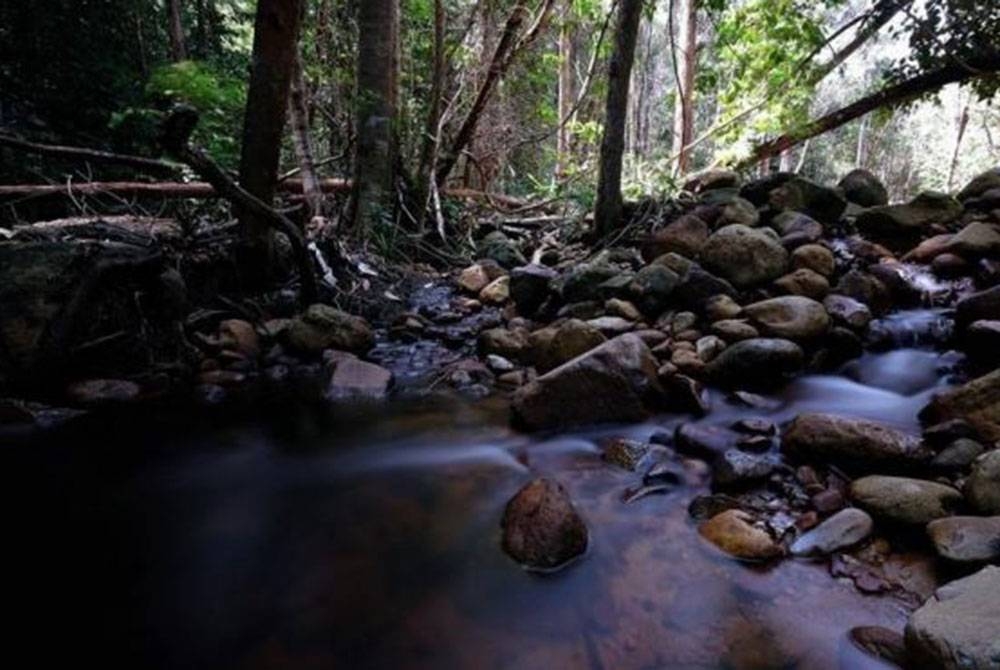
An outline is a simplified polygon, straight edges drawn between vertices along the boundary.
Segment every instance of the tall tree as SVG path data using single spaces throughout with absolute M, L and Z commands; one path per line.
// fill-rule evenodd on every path
M 397 125 L 399 78 L 400 20 L 398 0 L 366 0 L 358 4 L 358 27 L 360 36 L 357 53 L 357 75 L 356 120 L 357 146 L 352 213 L 354 225 L 360 231 L 368 230 L 376 221 L 395 211 L 395 187 L 397 147 Z
M 240 186 L 267 205 L 273 200 L 279 165 L 281 146 L 289 100 L 289 92 L 295 66 L 304 0 L 258 0 L 256 13 L 250 79 L 246 106 L 239 176 Z M 270 225 L 251 209 L 242 209 L 238 213 L 243 229 L 243 263 L 249 277 L 264 277 L 271 263 L 273 242 Z
M 563 0 L 562 17 L 559 36 L 558 115 L 560 122 L 557 132 L 557 156 L 556 177 L 561 179 L 565 174 L 570 152 L 570 125 L 569 121 L 572 116 L 576 98 L 574 70 L 575 58 L 573 11 L 573 0 Z M 566 124 L 561 121 L 567 119 Z
M 622 162 L 625 142 L 625 130 L 628 107 L 629 88 L 639 25 L 643 6 L 643 0 L 621 0 L 615 31 L 615 41 L 608 71 L 605 123 L 600 151 L 598 184 L 595 211 L 595 226 L 598 234 L 603 235 L 620 226 L 623 208 L 621 189 Z
M 422 228 L 430 202 L 431 191 L 434 186 L 434 168 L 440 145 L 441 123 L 443 112 L 443 101 L 446 70 L 445 41 L 446 14 L 443 0 L 434 0 L 434 39 L 430 97 L 422 142 L 418 169 L 417 204 L 419 208 L 418 214 Z
M 673 154 L 677 156 L 676 173 L 682 175 L 689 170 L 691 151 L 690 146 L 694 138 L 694 90 L 697 55 L 697 0 L 680 0 L 676 3 L 671 0 L 670 23 L 671 39 L 673 43 L 674 6 L 677 10 L 676 22 L 680 25 L 676 48 L 672 49 L 675 67 L 676 87 L 674 113 Z
M 181 0 L 168 0 L 168 29 L 171 51 L 171 57 L 174 62 L 179 62 L 187 59 L 187 51 L 182 18 L 183 14 Z

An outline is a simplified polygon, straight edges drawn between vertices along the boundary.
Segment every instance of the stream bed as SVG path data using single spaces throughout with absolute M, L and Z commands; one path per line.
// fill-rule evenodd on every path
M 853 626 L 876 625 L 901 630 L 913 603 L 893 595 L 864 595 L 848 580 L 831 578 L 826 563 L 789 558 L 769 566 L 751 566 L 726 558 L 699 537 L 686 507 L 709 487 L 685 485 L 626 504 L 622 495 L 642 477 L 604 463 L 596 440 L 609 434 L 644 439 L 692 418 L 667 415 L 645 423 L 549 436 L 525 436 L 508 429 L 507 404 L 501 396 L 475 401 L 435 397 L 360 408 L 282 407 L 218 425 L 96 421 L 77 431 L 7 450 L 6 486 L 12 543 L 7 549 L 16 615 L 15 641 L 41 666 L 57 659 L 101 658 L 108 667 L 186 668 L 886 668 L 853 648 L 845 635 Z M 864 355 L 835 374 L 802 376 L 771 397 L 766 409 L 745 407 L 714 391 L 707 423 L 725 425 L 750 416 L 785 422 L 801 412 L 818 411 L 866 417 L 917 433 L 917 413 L 947 381 L 956 357 L 923 345 L 918 334 L 903 348 Z M 500 519 L 507 501 L 526 481 L 545 474 L 564 484 L 591 530 L 589 552 L 575 564 L 550 576 L 526 572 L 500 551 Z M 897 317 L 906 332 L 939 316 L 928 311 Z

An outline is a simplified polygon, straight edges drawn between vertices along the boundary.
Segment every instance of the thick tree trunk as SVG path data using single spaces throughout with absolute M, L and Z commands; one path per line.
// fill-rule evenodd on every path
M 563 13 L 559 37 L 558 116 L 561 122 L 557 132 L 557 154 L 556 179 L 563 179 L 570 159 L 571 143 L 570 121 L 562 123 L 564 119 L 569 120 L 573 115 L 573 109 L 576 98 L 574 70 L 575 59 L 574 36 L 574 28 L 572 12 L 573 0 L 563 0 Z
M 279 166 L 281 145 L 288 105 L 289 93 L 298 46 L 303 0 L 259 0 L 256 14 L 252 61 L 244 124 L 242 150 L 239 174 L 239 186 L 267 205 L 272 203 Z M 242 261 L 247 277 L 266 278 L 272 255 L 272 241 L 271 226 L 252 209 L 240 208 L 236 211 L 243 226 L 244 251 Z
M 172 62 L 179 62 L 187 59 L 187 51 L 182 19 L 182 9 L 181 0 L 168 0 L 168 32 L 170 41 L 171 55 Z
M 299 165 L 303 183 L 307 210 L 306 214 L 307 230 L 310 236 L 323 226 L 323 194 L 315 168 L 314 154 L 310 130 L 308 94 L 301 59 L 301 55 L 297 53 L 295 59 L 295 67 L 293 73 L 289 103 L 289 116 L 294 146 Z
M 381 219 L 394 220 L 397 143 L 397 119 L 398 109 L 400 29 L 399 0 L 366 0 L 358 4 L 359 39 L 357 57 L 357 77 L 356 118 L 357 149 L 355 161 L 355 190 L 352 202 L 352 217 L 354 225 L 362 235 Z
M 738 163 L 736 167 L 745 167 L 775 155 L 806 140 L 833 130 L 874 110 L 885 107 L 894 107 L 926 94 L 937 91 L 948 84 L 972 79 L 1000 71 L 1000 54 L 988 54 L 975 58 L 971 58 L 960 64 L 954 63 L 923 73 L 905 81 L 886 87 L 847 106 L 808 123 L 800 129 L 787 133 L 758 145 L 746 159 Z
M 694 87 L 696 67 L 697 33 L 696 17 L 697 11 L 696 0 L 680 0 L 677 6 L 679 31 L 677 62 L 677 87 L 675 96 L 673 146 L 673 153 L 677 155 L 676 174 L 682 175 L 688 172 L 690 165 L 691 149 L 689 148 L 694 138 Z
M 621 177 L 630 81 L 638 30 L 643 4 L 643 0 L 622 0 L 620 4 L 613 51 L 609 66 L 605 124 L 600 152 L 597 197 L 595 209 L 595 227 L 598 235 L 605 235 L 621 225 L 622 212 Z

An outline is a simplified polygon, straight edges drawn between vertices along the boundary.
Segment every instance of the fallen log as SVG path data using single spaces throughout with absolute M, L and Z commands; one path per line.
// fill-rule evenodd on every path
M 49 157 L 103 164 L 120 165 L 156 175 L 175 175 L 178 169 L 177 165 L 149 158 L 76 147 L 40 144 L 19 139 L 8 135 L 0 134 L 0 147 L 8 148 L 12 150 Z

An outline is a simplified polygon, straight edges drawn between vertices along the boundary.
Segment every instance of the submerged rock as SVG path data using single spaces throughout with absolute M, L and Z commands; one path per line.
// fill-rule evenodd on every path
M 384 398 L 388 392 L 393 380 L 393 376 L 391 372 L 377 365 L 351 357 L 337 363 L 326 392 L 326 397 L 331 400 L 354 399 L 367 399 L 371 400 Z
M 505 552 L 517 561 L 530 568 L 549 570 L 557 569 L 584 552 L 588 543 L 588 529 L 576 510 L 565 488 L 557 482 L 543 477 L 530 482 L 520 489 L 506 506 L 502 521 L 503 534 L 502 545 Z
M 657 363 L 648 346 L 635 334 L 625 334 L 605 343 L 530 382 L 516 392 L 511 403 L 514 423 L 529 430 L 547 429 L 610 422 L 638 421 L 647 417 L 649 410 L 663 400 L 662 391 L 657 380 Z
M 1000 441 L 1000 368 L 983 376 L 934 396 L 931 401 L 920 413 L 920 418 L 927 423 L 939 423 L 952 419 L 963 419 L 975 429 L 981 437 L 987 441 Z
M 804 534 L 791 545 L 790 552 L 797 556 L 823 555 L 832 553 L 852 546 L 867 538 L 874 528 L 873 520 L 866 512 L 855 508 L 846 508 L 828 518 L 815 528 Z
M 752 524 L 753 518 L 745 512 L 735 509 L 730 509 L 714 516 L 699 527 L 699 534 L 725 553 L 737 559 L 753 561 L 767 560 L 782 555 L 782 549 L 771 537 L 768 533 Z
M 1000 559 L 1000 516 L 985 517 L 958 516 L 934 520 L 927 525 L 927 532 L 940 556 L 958 562 L 985 562 Z
M 806 413 L 796 417 L 782 436 L 782 451 L 795 459 L 808 460 L 860 462 L 870 466 L 886 465 L 895 466 L 902 464 L 925 461 L 930 455 L 922 446 L 919 438 L 870 420 L 822 413 Z
M 951 515 L 962 504 L 962 496 L 956 489 L 939 483 L 908 478 L 872 475 L 853 481 L 850 489 L 852 500 L 876 516 L 892 521 L 905 524 L 920 525 Z
M 968 577 L 954 581 L 942 587 L 912 615 L 906 627 L 905 636 L 908 656 L 915 667 L 932 667 L 947 670 L 996 670 L 1000 657 L 1000 567 L 987 567 Z

